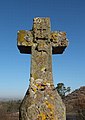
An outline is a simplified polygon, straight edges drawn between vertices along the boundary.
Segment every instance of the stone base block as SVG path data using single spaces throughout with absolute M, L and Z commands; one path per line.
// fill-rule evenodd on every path
M 64 104 L 63 103 L 60 96 L 59 95 L 56 89 L 49 89 L 45 90 L 47 89 L 43 90 L 43 89 L 37 91 L 33 93 L 34 92 L 30 89 L 29 89 L 26 94 L 21 104 L 20 109 L 19 116 L 19 120 L 66 120 L 66 116 L 65 112 L 66 113 Z

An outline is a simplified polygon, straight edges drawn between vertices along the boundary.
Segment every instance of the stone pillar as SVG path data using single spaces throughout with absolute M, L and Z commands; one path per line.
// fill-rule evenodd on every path
M 19 120 L 66 120 L 66 114 L 65 107 L 62 101 L 62 100 L 54 86 L 53 82 L 52 71 L 52 54 L 59 54 L 63 53 L 64 49 L 67 47 L 68 43 L 66 37 L 66 33 L 64 32 L 51 32 L 50 29 L 50 19 L 48 18 L 34 18 L 34 22 L 33 27 L 31 31 L 26 31 L 22 30 L 18 32 L 18 47 L 21 53 L 25 53 L 32 54 L 31 61 L 30 81 L 30 84 L 26 94 L 21 104 L 20 109 L 19 116 Z

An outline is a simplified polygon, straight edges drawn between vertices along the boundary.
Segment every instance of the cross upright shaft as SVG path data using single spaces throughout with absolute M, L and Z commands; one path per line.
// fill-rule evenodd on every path
M 58 95 L 56 91 L 53 91 L 54 87 L 53 83 L 52 70 L 52 54 L 62 54 L 65 48 L 67 47 L 68 43 L 67 39 L 66 38 L 66 34 L 65 32 L 61 32 L 57 31 L 53 32 L 50 31 L 50 18 L 34 18 L 33 22 L 33 26 L 32 30 L 29 31 L 21 30 L 18 32 L 18 44 L 17 44 L 20 51 L 20 53 L 32 54 L 31 61 L 31 67 L 30 82 L 30 86 L 27 93 L 24 99 L 24 100 L 26 103 L 25 105 L 24 101 L 22 104 L 21 111 L 26 107 L 27 107 L 27 103 L 31 105 L 28 106 L 32 106 L 32 102 L 31 104 L 28 99 L 29 98 L 29 99 L 33 101 L 34 100 L 35 105 L 36 103 L 35 110 L 36 112 L 36 105 L 38 108 L 39 104 L 37 102 L 42 101 L 44 102 L 41 102 L 42 107 L 39 108 L 39 113 L 43 112 L 45 118 L 49 120 L 65 120 L 65 117 L 59 118 L 59 116 L 62 116 L 61 112 L 65 110 L 64 109 L 63 105 L 60 106 L 62 106 L 62 110 L 60 112 L 57 107 L 54 109 L 55 108 L 51 108 L 53 113 L 50 119 L 49 115 L 50 117 L 50 113 L 45 114 L 45 110 L 42 110 L 43 105 L 47 110 L 48 110 L 45 104 L 47 98 L 48 102 L 50 105 L 51 98 L 56 100 L 55 104 L 56 103 L 59 101 L 56 99 L 55 94 L 57 94 L 58 98 L 59 96 Z M 20 120 L 41 120 L 45 120 L 41 114 L 41 118 L 43 119 L 40 119 L 38 113 L 35 113 L 37 117 L 36 118 L 36 119 L 31 115 L 31 119 L 29 115 L 28 116 L 27 118 L 23 117 L 22 112 L 21 113 L 20 111 Z M 46 96 L 50 96 L 51 93 L 52 94 L 54 94 L 54 96 L 52 95 L 51 96 L 53 97 L 48 97 Z M 59 115 L 55 116 L 57 110 L 58 112 Z M 53 103 L 52 104 L 51 102 L 52 106 L 57 106 Z M 38 98 L 39 95 L 41 95 L 41 98 Z M 28 109 L 32 109 L 33 108 L 28 107 Z M 45 98 L 43 98 L 43 94 L 44 96 Z M 28 96 L 28 98 L 27 98 L 26 96 Z M 50 89 L 50 93 L 49 92 Z M 61 99 L 59 98 L 60 99 L 61 102 Z M 26 102 L 27 100 L 28 102 Z M 28 110 L 30 111 L 32 110 Z M 37 101 L 38 100 L 40 101 Z

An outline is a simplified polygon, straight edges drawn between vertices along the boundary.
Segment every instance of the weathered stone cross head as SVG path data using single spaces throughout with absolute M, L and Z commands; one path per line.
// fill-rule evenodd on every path
M 65 108 L 62 102 L 62 101 L 57 93 L 57 91 L 53 91 L 54 87 L 52 73 L 52 54 L 62 54 L 65 48 L 67 47 L 68 43 L 67 39 L 66 38 L 66 34 L 67 33 L 58 31 L 52 32 L 51 33 L 50 18 L 34 18 L 33 22 L 33 26 L 32 30 L 28 31 L 29 30 L 22 30 L 18 31 L 18 40 L 17 45 L 20 51 L 20 53 L 32 54 L 31 63 L 30 83 L 30 85 L 25 97 L 21 105 L 20 110 L 20 120 L 65 120 L 65 115 L 62 114 L 65 114 Z M 33 108 L 35 111 L 33 114 Z M 48 106 L 49 104 L 49 108 Z M 60 109 L 59 107 L 60 105 Z M 38 109 L 38 113 L 37 111 Z M 34 116 L 32 115 L 34 114 Z M 44 119 L 43 117 L 44 115 Z
M 18 47 L 21 53 L 24 53 L 31 54 L 32 50 L 31 51 L 31 47 L 39 43 L 39 41 L 44 41 L 47 45 L 48 43 L 51 44 L 52 48 L 52 53 L 55 54 L 59 54 L 63 53 L 64 49 L 67 47 L 68 43 L 67 39 L 66 38 L 66 33 L 64 32 L 54 31 L 56 32 L 51 32 L 50 28 L 51 30 L 50 22 L 50 18 L 34 18 L 33 22 L 33 26 L 32 30 L 28 31 L 29 30 L 22 30 L 18 31 Z
M 18 47 L 21 53 L 23 53 L 32 54 L 31 67 L 31 76 L 34 80 L 39 79 L 43 79 L 43 81 L 47 81 L 47 80 L 51 82 L 52 82 L 52 59 L 51 61 L 52 54 L 59 54 L 63 53 L 64 49 L 67 47 L 68 43 L 67 39 L 66 38 L 66 33 L 64 32 L 60 32 L 54 31 L 56 32 L 51 32 L 50 27 L 51 29 L 50 22 L 50 18 L 34 18 L 33 22 L 33 26 L 32 30 L 28 31 L 24 30 L 20 30 L 18 33 Z

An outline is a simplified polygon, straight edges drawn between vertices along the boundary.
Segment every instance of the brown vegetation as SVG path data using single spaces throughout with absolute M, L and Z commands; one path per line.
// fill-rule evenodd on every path
M 73 117 L 75 118 L 74 120 L 85 120 L 85 87 L 81 87 L 81 88 L 74 91 L 70 94 L 68 95 L 64 98 L 64 102 L 66 106 L 67 114 L 67 120 L 73 120 Z M 21 101 L 19 100 L 17 101 L 3 101 L 5 102 L 1 101 L 0 104 L 0 120 L 19 120 L 19 108 Z
M 65 97 L 64 102 L 66 106 L 67 114 L 69 115 L 73 115 L 74 113 L 77 117 L 77 119 L 75 120 L 85 120 L 85 86 L 81 87 L 79 87 L 81 88 L 74 91 L 70 94 Z
M 0 104 L 0 120 L 19 120 L 19 112 L 20 100 L 16 101 L 3 101 L 5 102 L 1 101 Z

